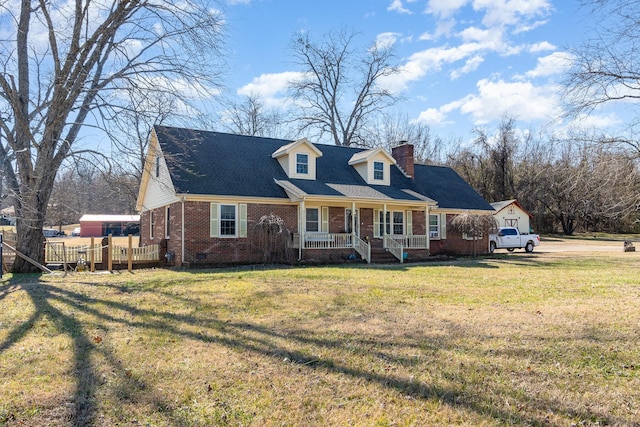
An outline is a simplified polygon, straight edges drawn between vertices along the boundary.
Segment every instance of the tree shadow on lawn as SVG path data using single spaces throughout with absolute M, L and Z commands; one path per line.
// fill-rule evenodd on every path
M 452 383 L 459 385 L 446 387 L 432 385 L 406 377 L 350 366 L 347 362 L 313 356 L 345 347 L 345 339 L 328 339 L 316 331 L 302 330 L 281 330 L 247 322 L 222 321 L 215 317 L 216 307 L 184 296 L 161 291 L 165 297 L 177 299 L 204 308 L 195 315 L 176 314 L 159 306 L 154 309 L 140 308 L 126 301 L 126 294 L 118 301 L 91 297 L 91 287 L 108 286 L 123 293 L 134 292 L 119 285 L 98 285 L 87 282 L 87 291 L 82 293 L 65 288 L 64 283 L 52 284 L 31 280 L 26 283 L 20 277 L 11 279 L 7 285 L 0 287 L 0 310 L 3 296 L 10 292 L 26 291 L 33 305 L 33 311 L 25 321 L 14 327 L 0 344 L 0 355 L 26 338 L 36 323 L 47 317 L 59 332 L 73 341 L 73 374 L 75 381 L 72 409 L 69 415 L 71 426 L 85 426 L 97 423 L 99 401 L 98 392 L 102 384 L 95 361 L 97 356 L 102 356 L 122 384 L 129 384 L 134 393 L 144 394 L 172 425 L 188 424 L 168 401 L 141 380 L 132 376 L 131 372 L 108 347 L 100 345 L 78 318 L 92 315 L 99 328 L 108 329 L 110 324 L 171 334 L 178 340 L 185 339 L 214 344 L 273 359 L 273 363 L 293 363 L 303 370 L 321 372 L 366 381 L 397 392 L 414 399 L 437 401 L 493 418 L 498 422 L 508 420 L 512 423 L 540 426 L 549 424 L 543 413 L 549 410 L 583 420 L 597 420 L 605 425 L 616 420 L 609 420 L 601 414 L 576 412 L 558 402 L 540 401 L 531 395 L 527 400 L 535 403 L 539 415 L 521 415 L 516 408 L 510 409 L 496 405 L 488 395 L 470 400 L 464 391 L 466 380 L 462 373 L 450 372 Z M 350 345 L 356 345 L 357 352 L 387 363 L 391 361 L 402 363 L 394 353 L 394 348 L 412 346 L 419 350 L 418 341 L 431 339 L 427 337 L 409 337 L 413 345 L 391 339 L 385 340 L 365 334 L 350 338 Z M 461 349 L 449 339 L 430 344 L 438 348 L 454 347 L 472 355 L 476 349 Z M 519 393 L 515 388 L 503 392 L 510 396 Z M 451 331 L 460 330 L 459 325 L 451 325 Z M 274 346 L 274 339 L 282 343 Z M 59 306 L 69 307 L 64 312 Z M 373 352 L 371 347 L 373 341 L 376 345 Z M 8 422 L 0 418 L 0 424 Z

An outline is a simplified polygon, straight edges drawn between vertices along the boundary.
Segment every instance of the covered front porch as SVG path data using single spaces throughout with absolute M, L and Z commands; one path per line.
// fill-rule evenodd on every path
M 430 204 L 390 204 L 354 203 L 350 205 L 334 203 L 332 207 L 320 203 L 301 203 L 300 208 L 300 230 L 293 234 L 292 247 L 299 250 L 300 259 L 318 259 L 331 260 L 340 257 L 344 259 L 361 259 L 367 263 L 386 262 L 405 262 L 425 259 L 429 253 L 429 214 Z

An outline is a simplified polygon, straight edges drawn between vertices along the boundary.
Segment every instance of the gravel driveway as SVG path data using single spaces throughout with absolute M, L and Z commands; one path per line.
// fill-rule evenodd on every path
M 589 239 L 573 239 L 551 238 L 546 239 L 542 236 L 540 245 L 535 248 L 534 252 L 544 253 L 565 252 L 623 252 L 623 241 L 617 241 Z M 634 242 L 634 246 L 638 246 L 636 250 L 640 251 L 640 242 Z

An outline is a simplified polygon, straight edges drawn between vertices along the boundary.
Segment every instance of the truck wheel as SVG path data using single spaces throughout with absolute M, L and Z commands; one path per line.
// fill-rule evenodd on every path
M 492 242 L 491 240 L 489 249 L 490 253 L 493 253 L 495 251 L 496 247 L 496 244 L 493 240 Z
M 525 247 L 525 251 L 529 253 L 534 251 L 534 246 L 533 242 L 529 241 L 527 243 Z

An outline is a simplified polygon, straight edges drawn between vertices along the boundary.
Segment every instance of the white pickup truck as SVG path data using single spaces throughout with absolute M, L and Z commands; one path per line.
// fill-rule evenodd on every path
M 493 253 L 495 249 L 507 249 L 508 251 L 512 251 L 517 248 L 524 248 L 526 252 L 532 252 L 535 246 L 540 245 L 540 237 L 536 234 L 521 234 L 517 228 L 513 227 L 502 227 L 498 229 L 496 234 L 491 234 L 489 237 L 489 248 L 491 253 Z

